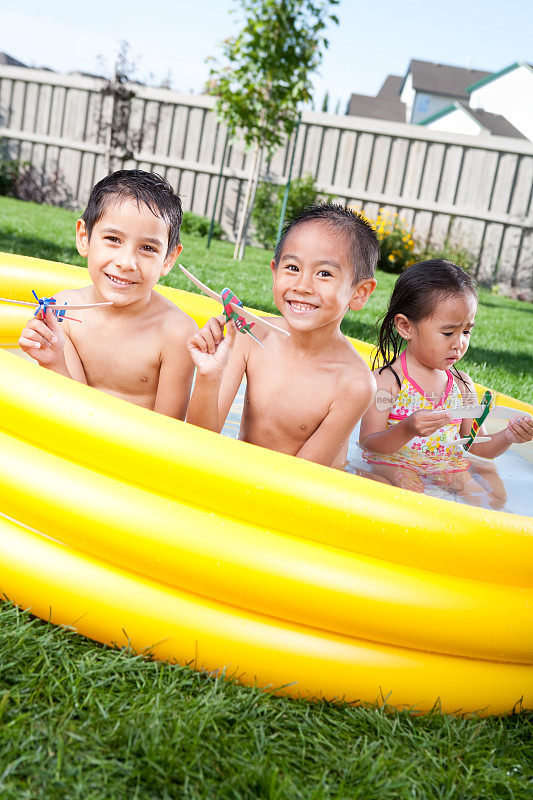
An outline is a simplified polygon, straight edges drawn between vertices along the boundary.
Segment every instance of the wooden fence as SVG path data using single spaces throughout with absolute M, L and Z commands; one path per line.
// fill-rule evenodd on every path
M 335 196 L 340 202 L 363 208 L 368 216 L 375 217 L 381 207 L 397 213 L 412 226 L 418 239 L 440 247 L 446 239 L 475 254 L 477 277 L 489 283 L 496 281 L 521 288 L 532 288 L 533 264 L 533 144 L 529 141 L 491 136 L 470 136 L 432 132 L 418 126 L 346 116 L 306 112 L 297 132 L 264 168 L 265 177 L 280 183 L 285 182 L 293 146 L 295 154 L 293 176 L 313 174 L 320 189 Z M 105 80 L 16 67 L 0 66 L 0 137 L 3 155 L 30 160 L 37 169 L 50 173 L 60 169 L 73 197 L 83 206 L 92 185 L 105 174 L 105 131 L 111 117 L 113 98 L 103 92 Z M 129 118 L 130 135 L 143 131 L 142 142 L 130 160 L 114 162 L 117 167 L 149 169 L 163 173 L 182 197 L 184 208 L 203 215 L 212 214 L 222 157 L 225 152 L 221 186 L 215 214 L 230 237 L 234 236 L 251 158 L 239 140 L 227 143 L 227 128 L 217 120 L 210 97 L 134 85 Z

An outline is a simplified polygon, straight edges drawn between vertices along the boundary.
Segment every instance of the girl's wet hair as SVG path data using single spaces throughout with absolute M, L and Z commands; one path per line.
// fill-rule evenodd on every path
M 304 224 L 311 223 L 327 225 L 347 239 L 354 273 L 353 285 L 364 279 L 373 277 L 379 256 L 379 243 L 374 229 L 371 224 L 358 213 L 338 204 L 324 203 L 309 206 L 288 223 L 283 229 L 274 252 L 274 262 L 277 268 L 280 261 L 285 243 L 290 233 L 298 227 Z
M 183 216 L 182 208 L 180 199 L 166 179 L 157 173 L 152 173 L 141 170 L 119 170 L 105 177 L 94 186 L 90 195 L 87 206 L 81 218 L 84 220 L 89 239 L 95 224 L 102 218 L 109 204 L 126 200 L 133 200 L 139 209 L 141 204 L 146 205 L 153 214 L 161 218 L 166 224 L 168 228 L 168 238 L 167 257 L 180 241 L 179 233 Z
M 380 363 L 380 373 L 385 369 L 392 369 L 400 387 L 402 382 L 391 365 L 399 356 L 404 346 L 403 341 L 395 326 L 394 320 L 396 315 L 402 314 L 411 322 L 416 324 L 433 315 L 436 307 L 439 302 L 455 295 L 469 293 L 477 299 L 476 281 L 460 267 L 445 259 L 435 259 L 414 264 L 406 269 L 397 280 L 391 296 L 388 309 L 381 319 L 378 347 L 373 360 L 372 370 Z M 456 369 L 454 375 L 461 378 Z

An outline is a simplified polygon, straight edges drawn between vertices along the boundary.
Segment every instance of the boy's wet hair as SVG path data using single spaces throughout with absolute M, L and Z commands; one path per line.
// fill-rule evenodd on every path
M 324 224 L 337 231 L 348 241 L 354 275 L 353 284 L 357 284 L 360 280 L 373 277 L 379 256 L 379 244 L 374 227 L 359 214 L 341 205 L 332 203 L 313 204 L 305 209 L 286 225 L 283 229 L 274 252 L 274 262 L 277 267 L 281 258 L 284 245 L 290 233 L 302 225 L 307 223 Z
M 168 239 L 167 256 L 180 242 L 179 233 L 183 217 L 183 213 L 180 199 L 166 179 L 157 173 L 152 173 L 141 170 L 120 170 L 106 176 L 93 187 L 85 210 L 81 217 L 84 221 L 89 239 L 96 223 L 101 219 L 110 203 L 131 200 L 135 201 L 139 209 L 141 203 L 147 206 L 154 215 L 160 217 L 166 224 L 168 228 Z
M 377 363 L 381 364 L 380 373 L 385 369 L 392 369 L 400 386 L 401 382 L 391 365 L 398 357 L 403 348 L 403 340 L 395 326 L 394 320 L 396 315 L 402 314 L 411 322 L 416 324 L 432 316 L 438 303 L 453 296 L 470 293 L 477 300 L 476 280 L 457 265 L 445 259 L 434 259 L 413 264 L 404 271 L 397 280 L 390 299 L 388 308 L 381 320 L 377 350 L 371 367 L 375 370 Z

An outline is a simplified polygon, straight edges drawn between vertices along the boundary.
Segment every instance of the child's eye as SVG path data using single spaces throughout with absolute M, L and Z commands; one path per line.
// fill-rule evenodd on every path
M 332 275 L 333 274 L 326 270 L 322 270 L 317 274 L 321 277 L 331 277 Z
M 453 332 L 443 332 L 443 335 L 447 337 L 449 337 L 453 335 Z
M 297 266 L 292 264 L 289 264 L 285 265 L 284 269 L 286 269 L 290 271 L 294 271 L 297 272 L 299 271 Z
M 154 247 L 153 247 L 149 245 L 145 245 L 144 244 L 143 249 L 148 251 L 151 252 L 157 252 Z
M 466 330 L 462 332 L 466 335 L 469 336 L 470 336 L 472 332 L 471 330 Z
M 114 243 L 118 243 L 120 241 L 117 236 L 108 235 L 104 237 L 107 240 Z

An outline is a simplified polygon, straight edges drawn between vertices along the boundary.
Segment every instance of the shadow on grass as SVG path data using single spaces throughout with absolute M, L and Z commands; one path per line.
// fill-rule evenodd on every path
M 513 352 L 501 350 L 490 349 L 477 346 L 471 346 L 465 358 L 470 362 L 474 362 L 478 364 L 486 363 L 488 366 L 501 369 L 501 370 L 515 374 L 531 374 L 533 371 L 533 356 L 524 351 L 519 351 Z
M 506 312 L 510 311 L 521 314 L 533 314 L 533 304 L 524 302 L 519 305 L 515 301 L 510 298 L 501 298 L 499 303 L 489 300 L 485 300 L 481 298 L 479 302 L 479 307 L 494 308 L 500 313 L 504 310 Z M 506 299 L 509 300 L 509 304 L 503 305 L 501 301 Z
M 78 254 L 73 235 L 72 242 L 72 246 L 61 243 L 55 243 L 49 239 L 46 239 L 34 236 L 25 236 L 15 232 L 6 231 L 0 238 L 0 251 L 43 259 L 73 264 L 80 266 L 86 266 L 85 260 Z

